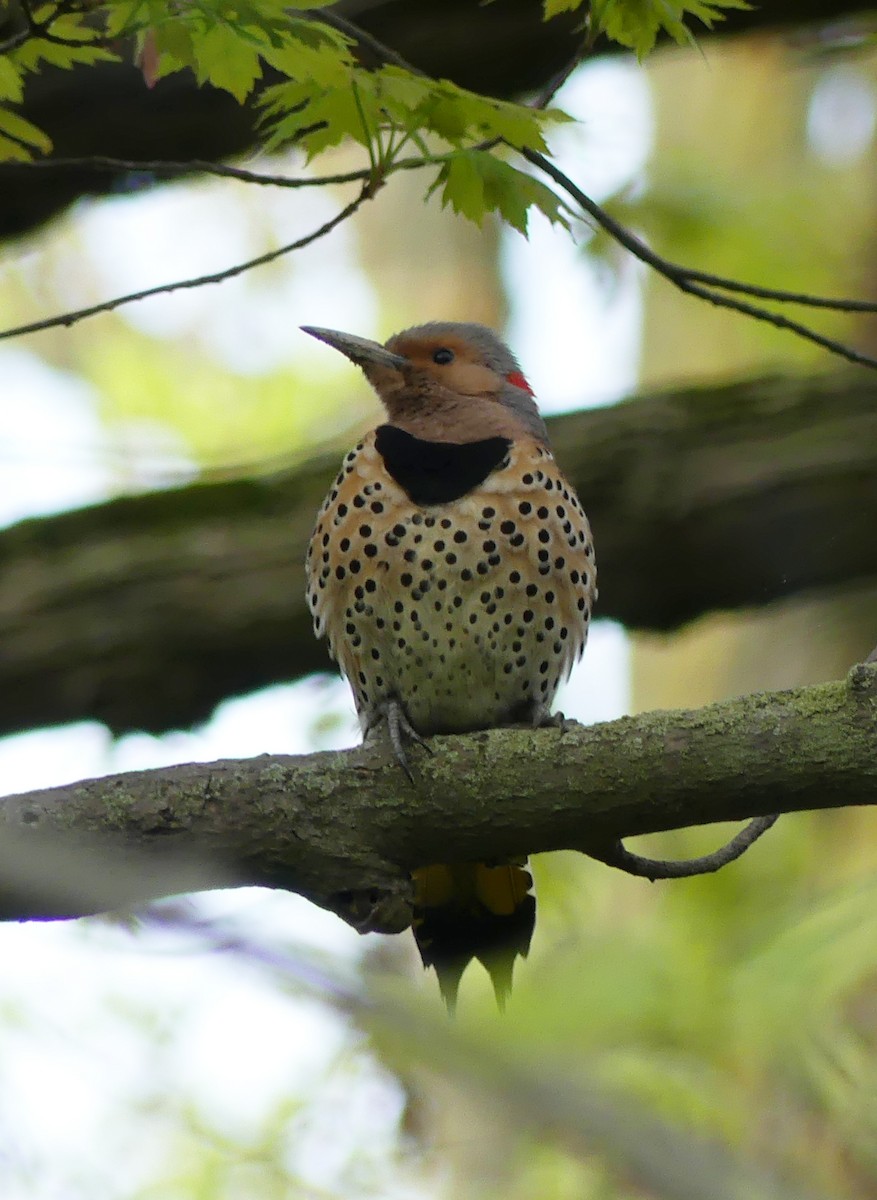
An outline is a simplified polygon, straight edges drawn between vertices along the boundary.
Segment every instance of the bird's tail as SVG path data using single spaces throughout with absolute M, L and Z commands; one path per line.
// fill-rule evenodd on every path
M 414 871 L 415 895 L 413 930 L 424 967 L 435 967 L 443 997 L 451 1013 L 455 1008 L 460 977 L 472 958 L 481 961 L 489 973 L 501 1010 L 511 989 L 513 966 L 517 955 L 527 956 L 535 922 L 536 905 L 527 859 L 499 866 L 474 863 L 430 866 Z

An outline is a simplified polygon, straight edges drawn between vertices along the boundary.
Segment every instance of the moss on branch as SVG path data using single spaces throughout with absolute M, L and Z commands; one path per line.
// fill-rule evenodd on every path
M 432 756 L 413 749 L 417 781 L 410 783 L 381 744 L 297 757 L 272 756 L 129 773 L 17 796 L 0 801 L 0 913 L 7 918 L 76 915 L 185 890 L 254 883 L 284 886 L 338 912 L 353 895 L 381 893 L 401 899 L 388 930 L 405 927 L 408 872 L 426 862 L 483 859 L 571 848 L 600 857 L 608 844 L 638 834 L 781 812 L 869 804 L 877 802 L 877 665 L 859 665 L 842 681 L 781 692 L 750 695 L 694 711 L 658 711 L 586 728 L 576 725 L 544 730 L 504 729 L 436 739 Z

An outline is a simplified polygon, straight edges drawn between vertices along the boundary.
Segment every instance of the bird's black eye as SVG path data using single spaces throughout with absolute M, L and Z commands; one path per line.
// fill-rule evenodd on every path
M 433 354 L 433 360 L 436 364 L 445 365 L 453 361 L 455 357 L 454 352 L 448 348 L 443 347 L 436 350 Z

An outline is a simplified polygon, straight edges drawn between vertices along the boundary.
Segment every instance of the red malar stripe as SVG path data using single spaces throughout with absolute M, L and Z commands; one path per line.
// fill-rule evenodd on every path
M 524 376 L 521 372 L 511 372 L 506 377 L 507 381 L 514 386 L 526 391 L 533 396 L 533 390 Z

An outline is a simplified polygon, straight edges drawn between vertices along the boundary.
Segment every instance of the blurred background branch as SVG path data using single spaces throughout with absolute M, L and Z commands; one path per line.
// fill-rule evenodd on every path
M 133 728 L 160 730 L 201 721 L 223 698 L 330 667 L 324 646 L 313 638 L 300 572 L 313 518 L 338 463 L 330 454 L 285 471 L 114 500 L 104 505 L 22 523 L 0 532 L 0 731 L 96 717 L 118 733 Z M 608 408 L 572 413 L 548 421 L 559 458 L 585 504 L 595 532 L 600 580 L 598 615 L 644 630 L 671 630 L 709 611 L 758 606 L 813 589 L 853 585 L 877 576 L 877 418 L 869 376 L 853 372 L 677 389 Z

